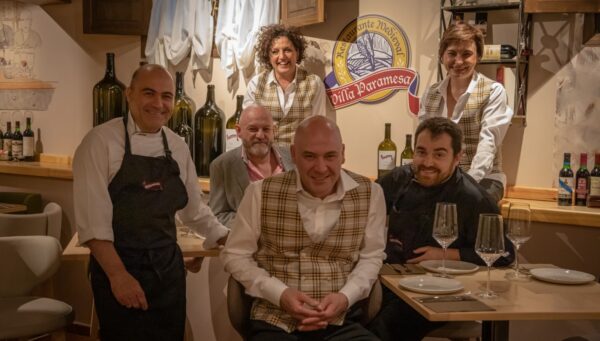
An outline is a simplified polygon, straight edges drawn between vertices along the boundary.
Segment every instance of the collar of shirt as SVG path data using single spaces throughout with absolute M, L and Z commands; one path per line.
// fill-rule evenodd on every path
M 462 117 L 463 109 L 470 95 L 474 91 L 477 84 L 479 77 L 479 73 L 475 71 L 466 91 L 459 98 L 455 106 L 454 112 L 452 115 L 452 120 L 456 123 Z M 445 105 L 447 102 L 447 89 L 449 82 L 450 77 L 447 77 L 442 80 L 437 90 L 443 98 L 442 113 L 444 117 L 448 117 L 447 106 Z
M 161 126 L 161 129 L 155 133 L 148 133 L 142 132 L 138 125 L 137 124 L 134 120 L 132 115 L 129 111 L 128 115 L 127 130 L 129 135 L 133 137 L 134 136 L 146 136 L 153 137 L 158 135 L 159 137 L 163 128 Z
M 288 95 L 295 90 L 297 82 L 296 83 L 297 78 L 298 66 L 296 65 L 295 75 L 293 80 L 287 88 L 286 88 L 284 92 L 283 90 L 279 84 L 275 77 L 275 71 L 273 70 L 270 71 L 267 79 L 267 83 L 269 84 L 273 84 L 273 83 L 286 95 Z
M 241 152 L 241 157 L 246 166 L 248 173 L 251 182 L 264 179 L 264 176 L 254 164 L 251 160 L 248 159 L 246 151 L 242 145 Z M 271 147 L 271 152 L 276 158 L 278 165 L 273 171 L 272 175 L 278 174 L 284 171 L 283 161 L 280 154 L 276 148 Z

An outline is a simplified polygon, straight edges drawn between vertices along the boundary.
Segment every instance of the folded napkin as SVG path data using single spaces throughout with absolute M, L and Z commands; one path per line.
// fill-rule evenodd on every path
M 414 297 L 416 298 L 413 298 L 428 308 L 438 313 L 451 312 L 487 311 L 494 311 L 495 309 L 472 297 L 463 295 L 459 296 Z
M 408 275 L 425 274 L 426 272 L 420 265 L 416 264 L 394 264 L 384 263 L 379 273 L 381 275 L 395 275 L 399 274 L 404 275 Z

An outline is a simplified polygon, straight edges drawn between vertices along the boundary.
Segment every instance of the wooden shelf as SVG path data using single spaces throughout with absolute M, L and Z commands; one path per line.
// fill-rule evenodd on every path
M 473 5 L 451 6 L 444 6 L 442 10 L 453 12 L 477 12 L 479 11 L 484 12 L 497 10 L 518 9 L 520 4 L 519 2 L 511 2 L 509 3 L 499 3 L 487 4 Z

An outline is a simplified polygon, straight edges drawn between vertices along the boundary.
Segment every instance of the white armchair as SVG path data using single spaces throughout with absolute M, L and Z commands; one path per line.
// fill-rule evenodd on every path
M 45 207 L 42 213 L 26 214 L 0 214 L 0 237 L 5 236 L 45 235 L 53 237 L 60 240 L 62 217 L 62 208 L 56 203 L 50 202 Z
M 0 237 L 0 269 L 3 278 L 0 283 L 0 339 L 5 339 L 29 337 L 53 333 L 53 339 L 65 340 L 64 327 L 71 324 L 74 319 L 74 312 L 71 306 L 58 300 L 43 297 L 29 296 L 35 287 L 53 276 L 59 266 L 62 249 L 57 239 L 46 236 L 15 236 L 13 237 Z

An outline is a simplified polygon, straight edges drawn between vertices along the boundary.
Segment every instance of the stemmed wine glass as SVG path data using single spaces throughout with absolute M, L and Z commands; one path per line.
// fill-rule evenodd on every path
M 491 265 L 500 257 L 504 254 L 505 250 L 504 244 L 503 221 L 502 216 L 498 214 L 480 214 L 476 240 L 475 245 L 475 251 L 482 259 L 486 263 L 488 272 L 486 287 L 486 291 L 479 293 L 479 296 L 486 298 L 492 298 L 497 297 L 497 294 L 490 290 L 490 277 Z
M 531 211 L 528 203 L 511 203 L 509 207 L 508 220 L 508 226 L 506 236 L 511 241 L 515 248 L 515 262 L 514 273 L 508 274 L 508 278 L 520 280 L 529 278 L 529 276 L 520 271 L 518 260 L 518 253 L 520 246 L 531 238 L 531 227 L 530 229 Z
M 449 245 L 457 239 L 458 235 L 457 212 L 455 203 L 439 202 L 436 205 L 433 228 L 432 236 L 440 245 L 443 249 L 442 268 L 442 272 L 441 277 L 449 278 L 453 276 L 447 275 L 447 269 L 445 265 L 446 257 L 446 251 Z

